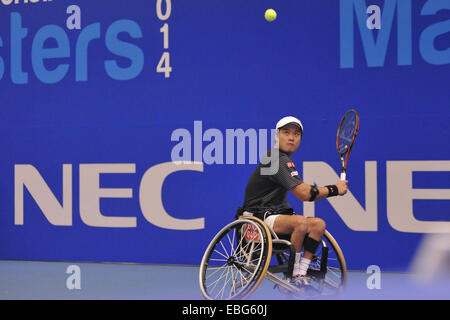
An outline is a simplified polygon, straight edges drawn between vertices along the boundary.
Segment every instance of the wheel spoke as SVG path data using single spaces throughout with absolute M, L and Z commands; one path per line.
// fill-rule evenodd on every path
M 234 265 L 233 266 L 239 273 L 240 274 L 242 280 L 240 281 L 241 283 L 243 279 L 244 280 L 246 280 L 244 281 L 248 284 L 250 282 L 244 275 L 241 270 Z
M 219 271 L 224 269 L 225 267 L 226 269 L 226 264 L 222 265 L 224 266 L 218 267 L 214 267 L 208 268 L 214 270 L 212 273 L 208 274 L 209 275 L 205 277 L 205 281 L 206 280 L 211 277 L 211 276 L 215 274 Z
M 233 227 L 233 232 L 232 241 L 230 238 L 227 232 L 227 237 L 229 242 L 231 246 L 231 256 L 235 256 L 236 250 L 234 246 L 235 234 L 235 230 Z
M 324 278 L 324 283 L 330 287 L 334 289 L 339 289 L 340 286 L 337 283 L 330 279 L 326 278 L 325 280 Z
M 211 293 L 214 292 L 215 289 L 218 283 L 223 277 L 223 275 L 225 271 L 227 268 L 225 267 L 222 271 L 222 272 L 218 279 L 212 283 L 207 286 L 206 288 L 208 288 L 212 285 L 214 284 L 214 286 L 211 290 Z
M 226 258 L 229 258 L 229 256 L 226 249 L 225 248 L 221 240 L 220 243 L 226 255 Z
M 340 274 L 339 274 L 334 270 L 329 267 L 328 268 L 328 272 L 330 272 L 336 276 L 338 278 L 340 278 Z M 336 269 L 339 270 L 340 272 L 340 269 Z
M 210 261 L 225 261 L 226 263 L 227 259 L 219 259 L 211 258 Z
M 229 268 L 227 268 L 227 273 L 226 273 L 224 282 L 225 282 L 221 289 L 218 293 L 215 298 L 217 298 L 221 293 L 221 299 L 223 299 L 223 297 L 224 291 L 228 282 Z
M 231 273 L 231 277 L 232 285 L 230 290 L 229 299 L 231 299 L 232 295 L 236 292 L 235 283 L 236 285 L 236 280 L 235 275 L 233 271 L 233 268 L 230 268 Z
M 226 259 L 230 258 L 228 257 L 230 256 L 227 256 L 222 253 L 218 251 L 217 250 L 216 248 L 215 250 L 213 251 L 217 253 Z

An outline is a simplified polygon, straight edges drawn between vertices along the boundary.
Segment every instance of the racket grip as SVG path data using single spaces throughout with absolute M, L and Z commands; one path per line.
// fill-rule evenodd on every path
M 346 172 L 344 171 L 342 171 L 340 175 L 340 180 L 342 181 L 346 180 Z

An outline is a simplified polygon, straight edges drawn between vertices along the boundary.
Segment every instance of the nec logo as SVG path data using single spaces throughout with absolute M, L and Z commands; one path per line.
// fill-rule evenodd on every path
M 393 229 L 401 232 L 420 233 L 450 233 L 450 221 L 427 221 L 417 219 L 414 215 L 413 200 L 450 200 L 450 189 L 444 188 L 413 188 L 413 172 L 450 172 L 450 161 L 444 160 L 442 161 L 386 161 L 386 183 L 385 187 L 386 203 L 386 213 L 389 224 Z M 379 216 L 378 203 L 378 181 L 380 177 L 377 173 L 377 161 L 365 161 L 365 207 L 356 199 L 350 190 L 344 197 L 332 197 L 327 199 L 343 221 L 352 231 L 378 231 L 378 220 Z M 303 162 L 303 181 L 308 182 L 315 182 L 319 185 L 324 185 L 330 181 L 337 181 L 339 178 L 333 169 L 326 162 Z M 309 216 L 315 216 L 315 202 L 304 202 L 304 215 Z
M 137 227 L 137 217 L 113 217 L 104 215 L 100 210 L 100 198 L 133 198 L 133 190 L 129 188 L 100 188 L 100 174 L 135 174 L 137 165 L 131 164 L 79 164 L 79 207 L 81 220 L 88 226 L 96 227 L 129 228 Z M 27 189 L 47 219 L 52 225 L 61 226 L 72 226 L 72 204 L 73 200 L 72 183 L 72 164 L 63 164 L 63 180 L 62 184 L 63 194 L 62 205 L 56 198 L 41 175 L 35 167 L 29 164 L 16 164 L 15 169 L 15 208 L 14 217 L 15 225 L 24 225 L 24 187 Z M 139 189 L 139 202 L 142 214 L 148 222 L 161 228 L 177 230 L 191 230 L 204 229 L 204 218 L 186 219 L 178 219 L 169 215 L 165 210 L 161 198 L 162 187 L 167 176 L 178 171 L 186 170 L 203 172 L 203 163 L 199 162 L 181 163 L 168 162 L 156 165 L 148 169 L 141 178 Z
M 450 233 L 450 221 L 422 221 L 414 217 L 413 201 L 417 199 L 438 200 L 450 200 L 450 189 L 425 189 L 413 188 L 413 172 L 450 172 L 450 160 L 442 161 L 386 161 L 386 213 L 390 226 L 397 231 L 419 233 Z M 79 214 L 84 224 L 92 227 L 133 228 L 137 227 L 137 217 L 112 217 L 100 211 L 100 198 L 133 198 L 133 190 L 129 188 L 100 188 L 100 174 L 136 174 L 136 165 L 132 163 L 127 164 L 79 164 Z M 62 204 L 58 201 L 37 169 L 29 164 L 16 164 L 15 169 L 15 208 L 14 217 L 15 225 L 24 225 L 24 189 L 27 189 L 48 221 L 54 226 L 72 226 L 73 203 L 72 176 L 72 164 L 63 164 Z M 166 162 L 150 167 L 142 176 L 139 187 L 139 203 L 142 214 L 149 223 L 164 229 L 181 230 L 196 230 L 205 228 L 205 218 L 177 219 L 165 211 L 162 201 L 162 188 L 165 180 L 170 174 L 184 170 L 203 172 L 203 162 Z M 377 161 L 365 161 L 365 186 L 357 186 L 365 189 L 365 205 L 360 203 L 350 190 L 346 196 L 327 199 L 333 208 L 348 228 L 355 231 L 378 231 L 378 186 Z M 320 185 L 339 180 L 337 173 L 325 162 L 304 162 L 303 163 L 303 181 L 308 182 L 315 182 Z M 304 216 L 315 216 L 314 203 L 304 202 Z

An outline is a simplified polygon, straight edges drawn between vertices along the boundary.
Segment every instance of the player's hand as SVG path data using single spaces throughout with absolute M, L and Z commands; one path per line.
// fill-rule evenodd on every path
M 344 181 L 339 181 L 336 185 L 338 189 L 338 194 L 341 195 L 341 196 L 346 194 L 348 190 L 348 181 L 346 180 L 342 180 Z

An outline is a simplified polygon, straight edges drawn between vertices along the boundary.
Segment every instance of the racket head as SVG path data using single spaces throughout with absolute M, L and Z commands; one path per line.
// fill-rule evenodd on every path
M 337 150 L 341 158 L 350 153 L 355 141 L 358 132 L 359 126 L 359 116 L 356 110 L 352 109 L 345 113 L 340 122 L 337 133 L 336 144 Z

